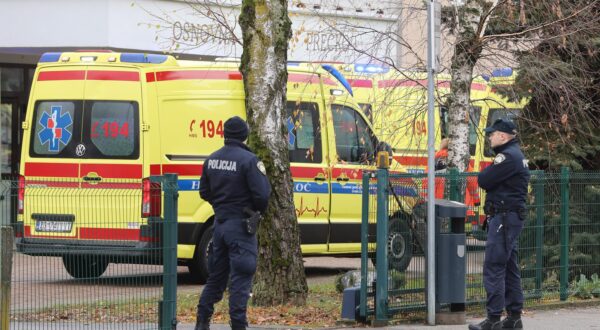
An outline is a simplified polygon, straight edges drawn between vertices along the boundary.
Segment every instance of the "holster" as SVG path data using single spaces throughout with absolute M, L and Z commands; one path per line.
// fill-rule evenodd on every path
M 256 233 L 259 224 L 262 217 L 260 213 L 261 212 L 256 212 L 249 209 L 250 208 L 245 208 L 243 212 L 249 216 L 249 217 L 243 220 L 243 222 L 245 229 L 247 233 L 252 235 Z

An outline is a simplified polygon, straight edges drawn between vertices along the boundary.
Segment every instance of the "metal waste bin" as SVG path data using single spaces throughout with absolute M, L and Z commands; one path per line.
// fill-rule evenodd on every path
M 436 313 L 441 310 L 442 305 L 449 306 L 449 312 L 454 313 L 462 313 L 464 316 L 466 296 L 466 247 L 465 220 L 467 208 L 465 204 L 443 199 L 436 199 L 435 206 L 436 263 Z

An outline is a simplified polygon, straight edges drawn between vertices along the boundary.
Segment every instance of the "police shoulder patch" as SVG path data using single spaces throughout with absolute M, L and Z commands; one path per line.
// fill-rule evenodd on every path
M 262 161 L 258 161 L 257 163 L 257 167 L 262 174 L 266 176 L 266 169 L 263 162 Z
M 499 154 L 498 153 L 494 159 L 494 164 L 499 164 L 503 162 L 506 158 L 506 156 L 504 154 L 500 153 Z

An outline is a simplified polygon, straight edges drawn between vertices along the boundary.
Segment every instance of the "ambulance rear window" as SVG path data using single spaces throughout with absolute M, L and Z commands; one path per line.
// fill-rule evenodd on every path
M 137 159 L 138 149 L 138 128 L 138 107 L 136 102 L 124 101 L 86 101 L 86 115 L 84 119 L 84 142 L 89 138 L 90 143 L 84 143 L 90 146 L 89 154 L 89 158 L 130 158 L 134 155 Z
M 79 126 L 82 103 L 81 101 L 62 101 L 39 101 L 36 103 L 33 121 L 33 127 L 31 141 L 30 155 L 34 156 L 51 157 L 69 157 L 73 153 L 75 142 L 79 140 Z
M 30 156 L 48 158 L 113 159 L 137 159 L 139 155 L 139 108 L 137 103 L 132 101 L 76 100 L 45 100 L 36 102 L 33 123 L 30 152 Z

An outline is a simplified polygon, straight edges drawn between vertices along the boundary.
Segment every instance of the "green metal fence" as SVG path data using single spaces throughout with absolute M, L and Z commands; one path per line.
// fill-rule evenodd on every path
M 528 202 L 528 218 L 520 238 L 519 247 L 522 281 L 527 305 L 535 305 L 545 302 L 567 300 L 574 292 L 573 281 L 584 275 L 588 278 L 593 274 L 600 274 L 600 172 L 571 172 L 565 168 L 558 172 L 532 171 Z M 374 242 L 363 248 L 360 316 L 382 322 L 398 313 L 425 310 L 426 296 L 425 287 L 426 272 L 424 255 L 426 247 L 426 174 L 390 174 L 384 169 L 364 175 L 363 185 L 369 185 L 370 189 L 363 189 L 363 242 Z M 486 296 L 482 281 L 483 260 L 486 235 L 477 224 L 484 217 L 481 209 L 470 200 L 466 225 L 467 235 L 466 278 L 466 303 L 483 308 Z M 436 177 L 436 196 L 464 202 L 476 181 L 477 173 L 464 173 L 450 172 Z M 411 210 L 407 210 L 407 200 L 418 201 L 411 205 Z M 387 263 L 378 262 L 382 256 L 388 259 Z M 478 191 L 484 200 L 484 191 Z
M 177 175 L 167 175 L 159 177 L 152 177 L 147 180 L 104 180 L 100 182 L 81 182 L 74 180 L 48 178 L 4 180 L 0 188 L 0 194 L 4 197 L 0 206 L 0 213 L 5 221 L 9 219 L 15 235 L 12 256 L 12 274 L 10 280 L 10 329 L 173 329 L 176 323 L 177 249 Z M 143 217 L 145 211 L 150 213 Z

